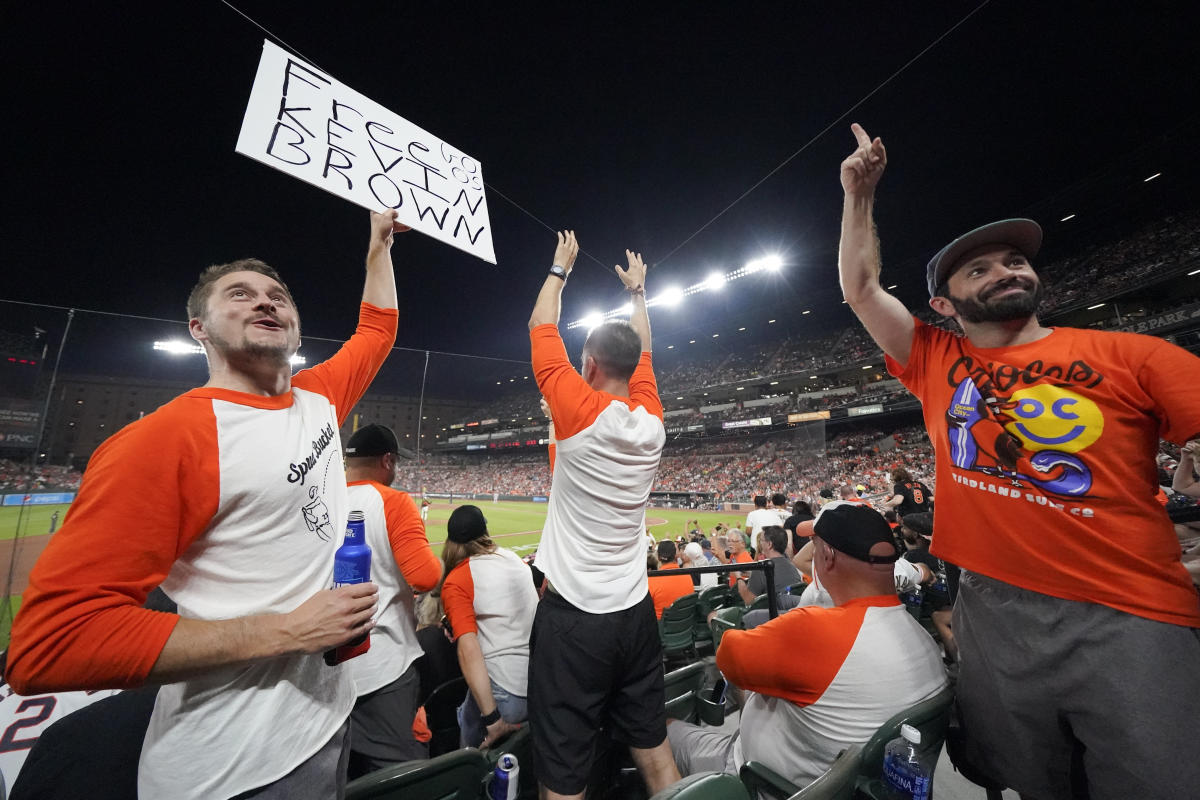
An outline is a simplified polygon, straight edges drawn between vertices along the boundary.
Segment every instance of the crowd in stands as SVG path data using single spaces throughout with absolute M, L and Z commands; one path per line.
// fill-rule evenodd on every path
M 41 492 L 65 492 L 77 490 L 82 478 L 82 473 L 70 467 L 44 464 L 31 467 L 28 463 L 23 463 L 7 459 L 0 459 L 0 493 Z

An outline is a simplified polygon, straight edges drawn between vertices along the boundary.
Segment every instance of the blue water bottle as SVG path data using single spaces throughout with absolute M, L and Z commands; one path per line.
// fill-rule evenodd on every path
M 885 796 L 890 800 L 929 800 L 932 787 L 933 764 L 929 755 L 920 750 L 921 734 L 919 730 L 912 726 L 905 724 L 901 726 L 901 736 L 888 743 L 885 749 L 883 777 Z
M 335 552 L 333 582 L 333 588 L 342 586 L 368 582 L 370 578 L 370 566 L 372 551 L 365 538 L 365 514 L 361 511 L 351 511 L 348 516 L 346 532 L 343 545 Z M 325 662 L 331 666 L 342 662 L 368 651 L 370 647 L 369 634 L 365 634 L 353 640 L 328 651 L 324 655 Z
M 489 790 L 490 800 L 517 800 L 519 788 L 519 767 L 517 757 L 508 753 L 501 755 L 494 770 Z

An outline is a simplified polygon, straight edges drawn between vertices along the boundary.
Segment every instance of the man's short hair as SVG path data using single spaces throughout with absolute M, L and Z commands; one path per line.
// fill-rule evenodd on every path
M 771 497 L 771 503 L 775 506 L 779 507 L 786 506 L 787 498 L 785 494 L 781 493 L 774 493 Z
M 761 531 L 761 535 L 764 541 L 770 544 L 775 553 L 784 554 L 787 544 L 787 535 L 784 529 L 780 526 L 771 525 L 773 526 L 764 526 Z
M 632 375 L 641 357 L 642 347 L 640 337 L 628 322 L 621 320 L 611 320 L 596 327 L 588 335 L 583 348 L 584 361 L 589 355 L 593 358 L 602 372 L 611 377 L 627 381 Z
M 755 495 L 753 499 L 754 506 L 757 508 L 766 508 L 767 504 L 767 497 L 764 495 Z
M 657 549 L 657 557 L 661 563 L 674 562 L 677 556 L 677 548 L 675 543 L 669 539 L 658 542 Z
M 198 281 L 189 294 L 186 307 L 189 320 L 203 318 L 207 308 L 207 303 L 211 295 L 212 288 L 216 281 L 228 274 L 241 271 L 255 272 L 266 276 L 279 283 L 294 306 L 294 300 L 288 288 L 274 268 L 259 259 L 250 258 L 237 260 L 229 263 L 209 266 L 201 272 Z
M 842 496 L 847 498 L 852 497 L 857 497 L 858 495 L 855 487 L 848 484 L 845 484 L 839 487 L 839 492 Z

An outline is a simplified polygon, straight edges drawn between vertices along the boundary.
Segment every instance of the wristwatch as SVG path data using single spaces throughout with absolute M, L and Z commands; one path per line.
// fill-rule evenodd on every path
M 497 706 L 491 713 L 481 717 L 481 721 L 484 726 L 487 727 L 493 724 L 501 718 L 501 714 Z
M 565 268 L 556 264 L 549 269 L 549 274 L 559 278 L 565 282 L 567 278 L 568 274 Z

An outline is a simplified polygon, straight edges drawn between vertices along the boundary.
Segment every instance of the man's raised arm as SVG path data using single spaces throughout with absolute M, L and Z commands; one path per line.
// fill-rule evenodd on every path
M 885 353 L 903 366 L 908 361 L 914 329 L 913 318 L 901 302 L 883 289 L 879 280 L 881 265 L 879 242 L 873 218 L 875 189 L 886 165 L 886 152 L 880 138 L 871 140 L 863 128 L 856 123 L 851 126 L 859 147 L 841 164 L 841 181 L 844 191 L 844 202 L 839 251 L 839 276 L 844 297 L 868 332 Z
M 391 253 L 394 233 L 408 231 L 409 227 L 397 222 L 398 213 L 394 208 L 381 213 L 372 212 L 370 216 L 371 234 L 366 264 L 366 276 L 362 301 L 381 309 L 398 309 L 398 302 Z
M 551 271 L 547 276 L 537 298 L 529 323 L 529 330 L 544 324 L 558 324 L 561 311 L 561 293 L 566 280 L 572 269 L 579 249 L 574 232 L 567 230 L 557 234 L 558 242 Z
M 628 267 L 622 270 L 618 264 L 614 268 L 618 276 L 631 296 L 632 311 L 629 322 L 640 338 L 642 352 L 651 352 L 651 334 L 646 303 L 645 291 L 646 267 L 640 254 L 626 249 Z

